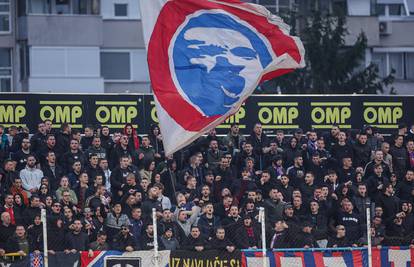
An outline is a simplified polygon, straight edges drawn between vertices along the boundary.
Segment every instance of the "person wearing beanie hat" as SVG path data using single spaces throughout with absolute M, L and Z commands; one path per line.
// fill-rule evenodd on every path
M 261 241 L 260 229 L 258 227 L 255 222 L 250 215 L 251 214 L 245 214 L 243 217 L 243 222 L 242 227 L 236 230 L 236 234 L 234 238 L 234 242 L 235 242 L 237 248 L 244 249 L 256 249 L 260 247 Z
M 161 235 L 161 240 L 166 250 L 170 250 L 171 251 L 179 249 L 180 247 L 179 243 L 173 232 L 173 228 L 169 227 L 167 227 L 164 232 L 162 236 Z

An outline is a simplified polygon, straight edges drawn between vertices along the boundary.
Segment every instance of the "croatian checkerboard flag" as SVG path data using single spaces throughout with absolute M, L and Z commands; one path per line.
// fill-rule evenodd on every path
M 290 28 L 278 17 L 272 14 L 262 6 L 243 2 L 239 0 L 141 0 L 141 9 L 145 36 L 147 40 L 148 60 L 151 81 L 166 154 L 170 154 L 184 147 L 206 132 L 220 124 L 228 117 L 235 113 L 261 82 L 277 77 L 298 68 L 304 67 L 304 49 L 300 39 L 289 35 Z

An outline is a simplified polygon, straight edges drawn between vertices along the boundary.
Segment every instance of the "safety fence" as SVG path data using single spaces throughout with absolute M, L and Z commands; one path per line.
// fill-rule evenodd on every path
M 201 252 L 180 250 L 176 251 L 159 251 L 158 256 L 154 258 L 154 251 L 148 251 L 122 252 L 116 251 L 100 251 L 94 252 L 91 256 L 88 252 L 72 253 L 67 254 L 60 252 L 49 256 L 49 266 L 70 267 L 76 266 L 83 267 L 116 267 L 114 266 L 146 267 L 152 266 L 163 267 L 264 267 L 278 266 L 285 267 L 368 267 L 368 248 L 332 248 L 330 249 L 283 249 L 267 251 L 264 258 L 261 250 L 251 250 L 235 251 L 231 253 L 223 251 L 211 250 Z M 407 247 L 381 247 L 383 248 L 372 248 L 372 266 L 379 267 L 385 267 L 392 266 L 397 267 L 414 266 L 414 249 Z M 14 260 L 2 258 L 0 260 L 0 266 L 14 267 L 33 266 L 45 266 L 42 254 L 36 255 L 31 255 L 23 258 L 15 257 Z

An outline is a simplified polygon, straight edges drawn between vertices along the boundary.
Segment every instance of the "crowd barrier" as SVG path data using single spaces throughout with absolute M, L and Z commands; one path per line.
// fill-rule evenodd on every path
M 400 123 L 410 124 L 414 122 L 414 96 L 335 95 L 324 96 L 262 95 L 253 95 L 247 99 L 238 112 L 217 128 L 218 134 L 226 134 L 232 123 L 238 123 L 241 129 L 251 130 L 256 122 L 260 122 L 267 134 L 273 135 L 277 129 L 282 129 L 291 134 L 296 128 L 324 130 L 329 129 L 334 123 L 344 129 L 360 129 L 365 125 L 374 125 L 378 127 L 381 133 L 394 133 Z M 11 125 L 26 126 L 33 132 L 37 131 L 36 123 L 48 119 L 52 120 L 55 127 L 59 127 L 63 123 L 70 123 L 74 129 L 80 129 L 88 125 L 107 125 L 113 130 L 123 128 L 126 123 L 131 123 L 136 127 L 139 134 L 148 134 L 152 124 L 158 123 L 153 95 L 133 94 L 122 95 L 116 94 L 93 95 L 87 94 L 56 94 L 0 93 L 0 125 L 11 126 Z
M 159 251 L 156 258 L 153 251 L 139 251 L 131 252 L 107 251 L 95 252 L 92 257 L 86 252 L 71 254 L 66 254 L 62 252 L 50 255 L 48 260 L 49 266 L 68 267 L 72 267 L 76 266 L 83 267 L 116 267 L 120 266 L 139 267 L 148 267 L 152 266 L 163 267 L 259 267 L 267 266 L 271 267 L 275 266 L 282 267 L 368 267 L 368 250 L 365 248 L 337 248 L 333 249 L 284 249 L 271 251 L 267 251 L 264 258 L 261 250 L 248 250 L 229 252 L 214 250 L 200 252 L 192 251 Z M 383 248 L 372 248 L 372 266 L 377 267 L 399 267 L 414 266 L 414 249 L 406 247 L 383 247 Z M 0 259 L 0 266 L 9 267 L 25 267 L 30 266 L 37 267 L 44 266 L 44 260 L 42 255 L 31 255 L 20 260 L 16 259 L 13 263 L 10 259 Z

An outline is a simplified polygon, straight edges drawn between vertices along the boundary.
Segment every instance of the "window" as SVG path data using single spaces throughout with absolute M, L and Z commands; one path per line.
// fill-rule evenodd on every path
M 130 52 L 101 52 L 101 76 L 106 80 L 118 80 L 131 81 L 131 75 Z
M 294 0 L 251 0 L 250 2 L 256 3 L 262 5 L 267 8 L 267 9 L 273 13 L 277 14 L 281 14 L 281 13 L 285 14 L 289 12 L 291 10 Z
M 128 4 L 114 4 L 114 16 L 117 17 L 127 17 L 128 15 Z
M 10 33 L 11 29 L 10 20 L 11 22 L 10 16 L 11 18 L 11 13 L 10 0 L 0 0 L 0 33 Z
M 379 72 L 379 77 L 385 77 L 390 74 L 392 69 L 395 69 L 394 77 L 399 80 L 414 80 L 414 52 L 376 52 L 378 53 L 373 53 L 372 58 L 372 63 L 378 64 Z
M 406 53 L 406 75 L 408 80 L 414 80 L 414 52 L 412 53 Z
M 11 49 L 0 48 L 0 92 L 9 92 L 11 91 L 12 77 L 12 68 L 11 63 L 12 65 L 11 53 Z
M 404 54 L 402 53 L 390 53 L 389 56 L 389 62 L 391 71 L 393 68 L 395 71 L 394 75 L 396 79 L 404 79 Z
M 390 4 L 389 7 L 389 15 L 392 16 L 401 16 L 405 15 L 404 6 L 399 4 Z
M 386 15 L 385 14 L 385 8 L 386 6 L 382 4 L 377 4 L 376 7 L 376 14 L 382 16 Z
M 386 53 L 374 53 L 372 56 L 372 63 L 376 64 L 378 66 L 379 74 L 380 77 L 385 77 L 387 73 L 386 62 Z

